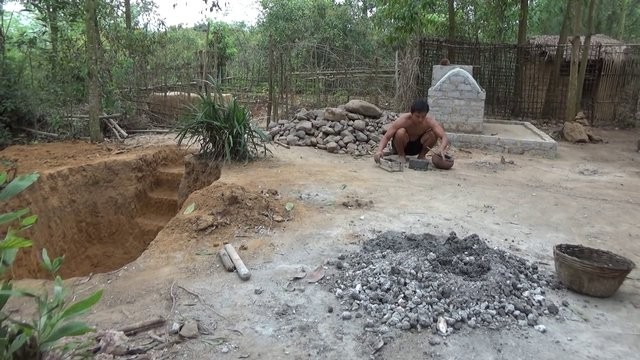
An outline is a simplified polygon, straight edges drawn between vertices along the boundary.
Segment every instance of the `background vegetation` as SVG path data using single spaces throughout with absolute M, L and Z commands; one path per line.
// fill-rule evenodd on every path
M 313 63 L 316 70 L 342 66 L 356 69 L 373 61 L 382 69 L 393 67 L 397 50 L 402 58 L 410 49 L 415 48 L 419 37 L 447 38 L 451 41 L 467 41 L 517 43 L 528 36 L 540 34 L 560 34 L 566 14 L 576 14 L 568 35 L 586 34 L 591 19 L 593 33 L 602 33 L 626 42 L 640 42 L 640 0 L 595 1 L 595 10 L 590 17 L 589 5 L 592 0 L 314 0 L 260 0 L 262 11 L 256 24 L 205 22 L 192 27 L 166 26 L 157 13 L 155 0 L 21 0 L 24 12 L 6 11 L 7 0 L 0 0 L 0 145 L 20 136 L 24 128 L 43 130 L 66 136 L 91 136 L 95 141 L 100 139 L 98 115 L 118 113 L 140 115 L 142 97 L 152 91 L 167 90 L 169 85 L 188 84 L 211 75 L 224 86 L 248 93 L 261 94 L 269 91 L 268 74 L 275 67 L 298 69 Z M 312 91 L 331 84 L 316 82 L 303 85 Z M 80 120 L 70 115 L 90 114 L 92 121 Z M 207 1 L 213 12 L 225 5 Z M 281 58 L 272 62 L 274 49 Z M 342 85 L 334 85 L 336 93 Z

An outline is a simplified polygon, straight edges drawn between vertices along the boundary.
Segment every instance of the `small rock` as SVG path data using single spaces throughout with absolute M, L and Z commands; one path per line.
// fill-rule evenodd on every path
M 564 307 L 568 307 L 569 306 L 569 302 L 567 300 L 563 300 L 562 303 L 562 304 Z
M 363 120 L 355 120 L 353 123 L 353 128 L 362 132 L 366 130 L 366 122 Z
M 550 314 L 555 315 L 557 315 L 559 313 L 559 309 L 558 306 L 553 303 L 551 303 L 547 306 L 547 310 L 548 310 Z
M 342 321 L 343 320 L 351 320 L 353 316 L 352 315 L 350 312 L 346 311 L 341 314 Z
M 187 338 L 189 339 L 198 337 L 199 334 L 197 321 L 193 320 L 194 319 L 190 319 L 185 322 L 185 323 L 179 333 L 181 337 Z
M 538 316 L 532 313 L 527 316 L 527 321 L 528 325 L 533 326 L 537 325 Z
M 583 125 L 579 123 L 575 122 L 564 122 L 563 135 L 566 140 L 572 142 L 580 143 L 584 143 L 589 142 L 589 138 L 587 133 Z
M 546 328 L 545 325 L 535 325 L 534 328 L 536 330 L 540 332 L 540 333 L 544 333 L 546 332 Z
M 431 346 L 436 346 L 441 344 L 441 342 L 440 338 L 436 337 L 430 337 L 428 341 Z
M 430 252 L 427 256 L 427 260 L 430 261 L 432 261 L 436 259 L 438 257 L 432 252 Z
M 176 322 L 174 322 L 171 327 L 169 331 L 169 333 L 174 335 L 179 333 L 180 329 L 182 325 L 180 323 Z
M 257 288 L 255 289 L 254 290 L 254 294 L 259 295 L 263 293 L 265 291 L 261 288 Z
M 337 121 L 346 120 L 347 118 L 347 114 L 344 110 L 336 108 L 326 108 L 324 112 L 324 119 L 330 121 Z
M 294 135 L 290 135 L 286 137 L 287 144 L 291 146 L 296 145 L 298 141 L 298 138 Z
M 338 151 L 339 149 L 339 145 L 335 142 L 330 142 L 326 144 L 326 150 L 329 152 L 334 153 Z
M 334 312 L 334 308 L 332 306 L 328 306 L 327 311 L 328 313 L 332 313 Z

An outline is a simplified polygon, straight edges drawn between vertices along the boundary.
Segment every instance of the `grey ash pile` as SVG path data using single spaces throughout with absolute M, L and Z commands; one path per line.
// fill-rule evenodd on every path
M 339 256 L 334 264 L 338 270 L 333 279 L 332 290 L 344 306 L 338 315 L 347 320 L 364 317 L 366 327 L 384 334 L 392 328 L 426 330 L 448 334 L 468 327 L 472 328 L 481 327 L 497 329 L 513 325 L 534 326 L 544 333 L 545 327 L 537 324 L 541 316 L 554 316 L 558 314 L 559 308 L 545 297 L 546 289 L 558 287 L 557 283 L 551 275 L 542 273 L 535 264 L 501 250 L 491 248 L 475 234 L 461 239 L 454 232 L 444 239 L 428 234 L 405 234 L 397 232 L 387 232 L 365 242 L 360 252 Z

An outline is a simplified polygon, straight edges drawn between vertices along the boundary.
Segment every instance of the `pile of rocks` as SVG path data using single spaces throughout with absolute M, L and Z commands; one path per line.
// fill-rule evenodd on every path
M 393 328 L 404 330 L 428 330 L 444 335 L 460 330 L 464 327 L 484 327 L 496 329 L 513 325 L 536 327 L 541 333 L 545 331 L 544 326 L 537 323 L 541 316 L 558 315 L 559 308 L 545 297 L 546 289 L 560 287 L 559 283 L 550 275 L 540 272 L 538 266 L 514 255 L 490 247 L 475 234 L 462 239 L 452 232 L 445 240 L 429 234 L 416 235 L 393 232 L 386 232 L 373 239 L 366 241 L 361 251 L 347 255 L 342 255 L 333 263 L 338 270 L 334 277 L 331 290 L 341 301 L 343 308 L 340 316 L 345 320 L 366 317 L 365 328 L 382 333 L 388 332 Z
M 360 100 L 351 100 L 350 102 L 337 108 L 327 108 L 323 110 L 313 110 L 309 111 L 304 109 L 298 112 L 292 120 L 283 120 L 270 124 L 267 130 L 272 139 L 289 145 L 304 146 L 310 146 L 325 150 L 332 153 L 349 154 L 359 156 L 371 154 L 378 145 L 381 138 L 388 128 L 388 124 L 397 118 L 397 114 L 381 110 L 373 104 Z
M 583 112 L 579 112 L 573 121 L 565 122 L 562 132 L 563 138 L 570 142 L 581 143 L 599 143 L 604 142 L 602 138 L 594 134 L 592 129 L 588 120 Z

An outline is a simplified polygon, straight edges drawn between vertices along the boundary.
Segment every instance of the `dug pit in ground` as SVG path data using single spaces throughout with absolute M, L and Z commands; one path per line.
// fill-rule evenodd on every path
M 162 147 L 95 162 L 90 162 L 80 165 L 45 170 L 36 184 L 8 203 L 3 205 L 2 211 L 18 208 L 27 203 L 31 211 L 39 217 L 37 224 L 24 235 L 34 241 L 34 246 L 21 252 L 14 267 L 13 274 L 15 278 L 47 277 L 39 264 L 40 249 L 46 248 L 51 256 L 65 256 L 65 263 L 61 271 L 62 277 L 72 277 L 111 271 L 126 265 L 137 258 L 178 210 L 177 193 L 184 169 L 183 162 L 184 153 L 174 147 Z M 16 165 L 20 168 L 19 158 Z

